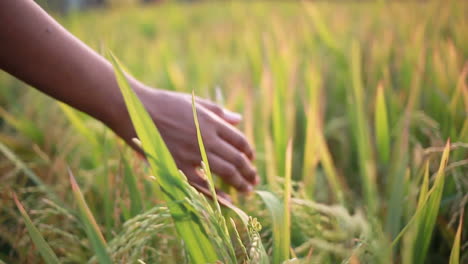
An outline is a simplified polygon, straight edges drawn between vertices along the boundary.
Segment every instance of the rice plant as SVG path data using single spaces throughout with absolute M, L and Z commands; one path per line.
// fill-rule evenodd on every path
M 167 3 L 142 7 L 119 7 L 75 13 L 56 18 L 68 29 L 113 62 L 117 80 L 138 135 L 136 141 L 144 150 L 146 160 L 136 154 L 102 124 L 65 105 L 57 103 L 0 72 L 0 263 L 361 263 L 466 263 L 468 259 L 465 209 L 468 198 L 468 34 L 468 4 L 463 1 L 389 2 L 240 2 Z M 244 196 L 227 187 L 211 171 L 201 135 L 194 100 L 193 111 L 203 165 L 202 170 L 209 182 L 209 189 L 202 194 L 190 185 L 176 166 L 156 128 L 126 80 L 124 71 L 153 86 L 215 99 L 226 108 L 242 113 L 244 120 L 240 128 L 257 150 L 255 163 L 262 182 L 252 195 Z M 216 194 L 216 188 L 231 194 L 232 205 Z

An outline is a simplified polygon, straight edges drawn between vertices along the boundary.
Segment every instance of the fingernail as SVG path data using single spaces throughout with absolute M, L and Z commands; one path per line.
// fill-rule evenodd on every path
M 246 190 L 248 193 L 252 192 L 253 190 L 253 186 L 249 185 L 247 185 Z
M 224 116 L 226 120 L 233 123 L 237 123 L 241 121 L 242 119 L 242 115 L 238 113 L 232 112 L 228 110 L 225 109 L 224 112 Z

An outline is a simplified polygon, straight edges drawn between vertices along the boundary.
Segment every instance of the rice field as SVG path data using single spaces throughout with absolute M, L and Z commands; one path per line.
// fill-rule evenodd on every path
M 113 63 L 122 93 L 138 134 L 138 142 L 149 158 L 147 163 L 101 123 L 28 87 L 0 71 L 0 263 L 379 263 L 468 263 L 468 247 L 465 209 L 468 199 L 468 4 L 464 1 L 391 2 L 249 2 L 222 2 L 168 3 L 139 7 L 117 6 L 55 17 L 70 31 Z M 189 93 L 212 100 L 244 116 L 240 127 L 257 151 L 255 163 L 262 181 L 253 194 L 246 196 L 235 191 L 210 172 L 206 156 L 202 169 L 210 183 L 211 200 L 192 188 L 176 167 L 156 128 L 123 76 L 123 67 L 137 78 L 154 87 Z M 218 205 L 214 186 L 232 195 L 233 205 Z M 199 136 L 201 154 L 205 153 Z

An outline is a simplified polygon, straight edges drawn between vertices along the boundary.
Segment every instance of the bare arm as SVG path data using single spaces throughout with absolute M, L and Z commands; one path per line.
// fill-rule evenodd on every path
M 121 101 L 120 95 L 115 92 L 116 85 L 111 65 L 104 59 L 68 32 L 31 0 L 7 0 L 0 3 L 0 67 L 13 75 L 51 96 L 91 115 L 105 122 L 110 122 L 116 110 L 110 106 L 104 110 L 101 104 L 108 101 L 117 102 Z
M 0 0 L 0 68 L 6 71 L 50 96 L 68 104 L 102 121 L 133 147 L 131 139 L 136 136 L 115 78 L 111 64 L 71 34 L 31 0 Z M 198 99 L 198 111 L 204 139 L 212 169 L 227 182 L 242 191 L 250 191 L 258 181 L 256 171 L 250 161 L 253 157 L 253 151 L 243 135 L 231 125 L 240 122 L 240 117 L 206 100 Z M 200 159 L 191 109 L 190 96 L 183 94 L 153 89 L 128 76 L 130 83 L 151 115 L 178 166 L 186 175 L 193 184 L 205 185 L 195 169 L 200 163 Z

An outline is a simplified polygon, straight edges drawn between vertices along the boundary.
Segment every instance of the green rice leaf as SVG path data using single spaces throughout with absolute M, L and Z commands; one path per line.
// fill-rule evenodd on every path
M 448 161 L 450 149 L 450 140 L 448 140 L 441 158 L 440 164 L 430 196 L 428 196 L 426 204 L 417 220 L 417 225 L 418 229 L 415 240 L 414 245 L 415 246 L 413 258 L 413 263 L 424 263 L 427 253 L 438 214 L 444 186 L 445 176 L 445 169 Z
M 24 220 L 27 229 L 30 236 L 42 257 L 47 264 L 51 264 L 60 263 L 59 259 L 50 247 L 43 237 L 39 231 L 34 225 L 28 215 L 24 208 L 17 198 L 16 194 L 12 194 L 17 207 L 19 210 Z
M 420 191 L 418 202 L 417 209 L 418 210 L 422 208 L 424 202 L 427 198 L 428 193 L 429 189 L 429 162 L 427 161 L 425 165 L 424 173 L 423 178 L 423 182 L 421 186 Z
M 283 201 L 283 218 L 282 223 L 281 229 L 282 227 L 281 244 L 282 242 L 281 248 L 282 252 L 281 254 L 285 259 L 289 259 L 289 255 L 291 246 L 291 197 L 292 187 L 291 183 L 292 171 L 292 140 L 290 140 L 286 149 L 285 172 L 284 192 Z
M 106 242 L 94 217 L 86 202 L 76 181 L 70 169 L 69 171 L 70 183 L 71 183 L 73 194 L 78 206 L 80 214 L 80 218 L 85 228 L 86 233 L 94 251 L 100 263 L 108 264 L 113 263 L 107 251 L 107 246 Z
M 284 251 L 282 249 L 283 234 L 284 219 L 283 215 L 284 209 L 283 210 L 284 205 L 281 202 L 273 193 L 266 191 L 255 191 L 261 198 L 265 204 L 270 213 L 272 220 L 273 244 L 273 256 L 272 263 L 277 264 L 281 263 L 287 259 L 287 255 L 284 255 Z
M 457 230 L 452 248 L 450 256 L 449 264 L 459 264 L 460 258 L 460 245 L 462 230 L 463 223 L 463 219 L 464 211 L 462 211 L 460 215 L 459 225 Z
M 38 144 L 43 144 L 44 140 L 44 133 L 41 129 L 37 127 L 35 122 L 31 120 L 25 119 L 18 116 L 15 116 L 7 112 L 4 108 L 0 106 L 0 119 L 5 121 L 19 132 Z
M 130 86 L 125 75 L 123 68 L 113 54 L 110 54 L 110 59 L 113 64 L 117 80 L 133 124 L 144 151 L 147 157 L 153 174 L 158 180 L 157 185 L 153 180 L 154 188 L 161 188 L 163 191 L 163 197 L 168 202 L 168 206 L 175 222 L 176 228 L 180 237 L 184 240 L 184 244 L 190 258 L 193 263 L 211 263 L 218 260 L 217 254 L 199 219 L 193 219 L 193 215 L 187 205 L 184 201 L 188 198 L 188 194 L 184 184 L 187 180 L 182 173 L 180 173 L 169 151 L 166 146 L 153 121 L 133 90 Z
M 320 115 L 317 113 L 319 110 L 319 104 L 320 85 L 321 81 L 320 76 L 312 67 L 309 74 L 306 75 L 306 79 L 309 92 L 309 96 L 307 114 L 307 120 L 305 140 L 303 165 L 302 178 L 304 182 L 304 188 L 309 197 L 313 198 L 314 194 L 316 178 L 315 172 L 319 158 L 319 151 L 315 151 L 317 148 L 318 135 L 321 131 L 321 127 L 318 126 L 318 121 L 315 119 Z
M 330 51 L 332 51 L 339 59 L 344 60 L 344 54 L 340 48 L 337 40 L 333 36 L 322 16 L 316 7 L 316 4 L 314 3 L 303 1 L 305 9 L 315 28 L 320 39 Z
M 127 160 L 123 157 L 122 156 L 122 161 L 124 169 L 124 178 L 125 186 L 127 187 L 129 195 L 130 201 L 130 217 L 133 217 L 141 213 L 144 207 L 144 205 L 140 190 L 138 188 L 137 184 L 137 180 L 135 176 L 132 172 Z
M 320 89 L 320 75 L 313 70 L 306 78 L 309 89 L 309 104 L 307 114 L 307 120 L 304 158 L 303 165 L 303 178 L 305 190 L 309 197 L 313 197 L 313 192 L 315 189 L 315 169 L 319 161 L 324 168 L 331 191 L 330 192 L 338 203 L 344 204 L 343 186 L 340 184 L 339 177 L 324 135 L 322 116 L 320 112 L 320 101 L 322 94 L 322 89 Z
M 356 140 L 359 159 L 358 160 L 361 178 L 361 181 L 363 185 L 364 196 L 368 210 L 372 213 L 376 212 L 378 201 L 376 182 L 376 173 L 375 162 L 373 159 L 373 152 L 371 147 L 370 136 L 366 114 L 365 105 L 365 96 L 361 73 L 361 51 L 359 43 L 356 40 L 352 42 L 351 49 L 351 67 L 350 71 L 352 83 L 350 109 L 349 114 L 351 115 L 351 119 L 355 141 Z
M 44 183 L 20 158 L 13 153 L 13 151 L 1 142 L 0 143 L 0 152 L 4 154 L 19 170 L 23 171 L 24 174 L 42 190 L 55 202 L 63 207 L 65 207 L 63 203 L 58 197 L 54 191 L 45 184 Z
M 198 120 L 198 117 L 195 102 L 195 94 L 193 90 L 192 93 L 192 107 L 193 115 L 197 133 L 197 138 L 202 158 L 204 172 L 207 178 L 207 180 L 211 194 L 215 203 L 216 208 L 219 214 L 221 211 L 216 192 L 213 179 L 210 168 L 207 156 L 202 137 L 200 127 Z
M 99 145 L 99 144 L 95 135 L 89 128 L 87 128 L 82 118 L 83 117 L 80 117 L 78 112 L 69 106 L 63 103 L 59 103 L 60 108 L 64 113 L 72 125 L 79 133 L 85 137 L 89 144 L 90 143 L 96 150 Z
M 406 225 L 399 233 L 392 242 L 391 246 L 394 248 L 400 239 L 414 223 L 416 230 L 415 240 L 412 244 L 415 246 L 414 253 L 414 259 L 424 259 L 427 250 L 428 244 L 430 241 L 435 222 L 439 208 L 444 182 L 444 172 L 448 160 L 450 148 L 450 141 L 448 141 L 441 158 L 440 164 L 433 187 L 426 193 L 424 185 L 428 184 L 428 169 L 424 176 L 427 180 L 423 180 L 423 188 L 420 194 L 420 199 L 424 199 L 418 202 L 417 210 L 407 223 Z M 419 253 L 420 250 L 425 250 L 424 254 Z M 411 263 L 420 263 L 414 261 Z
M 390 158 L 390 140 L 388 123 L 387 110 L 385 99 L 385 95 L 383 89 L 383 85 L 379 84 L 377 91 L 375 106 L 375 123 L 374 121 L 375 128 L 377 149 L 381 161 L 385 164 L 387 164 Z

